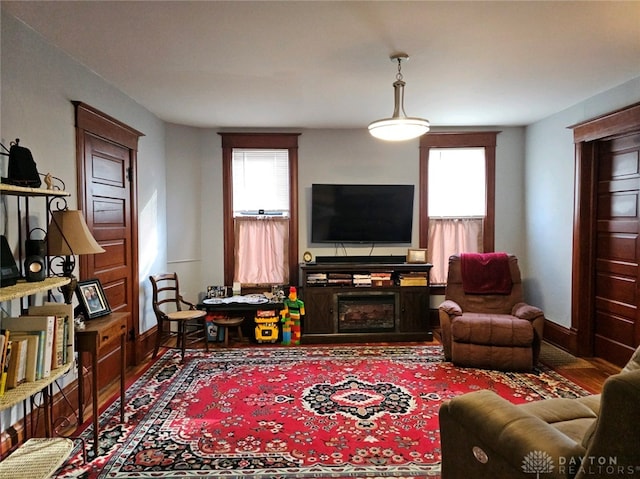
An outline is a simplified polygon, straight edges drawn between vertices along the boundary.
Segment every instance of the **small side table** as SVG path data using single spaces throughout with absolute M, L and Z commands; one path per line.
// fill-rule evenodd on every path
M 120 385 L 121 392 L 120 403 L 120 410 L 121 422 L 124 422 L 125 396 L 126 343 L 127 320 L 131 313 L 127 312 L 115 312 L 100 318 L 92 319 L 85 322 L 85 329 L 75 329 L 75 345 L 78 352 L 78 386 L 79 408 L 79 424 L 84 423 L 84 400 L 85 396 L 84 388 L 82 352 L 87 352 L 91 355 L 92 377 L 93 425 L 94 442 L 93 447 L 96 457 L 98 453 L 98 423 L 99 416 L 98 393 L 98 364 L 100 350 L 120 338 L 120 352 L 121 356 Z

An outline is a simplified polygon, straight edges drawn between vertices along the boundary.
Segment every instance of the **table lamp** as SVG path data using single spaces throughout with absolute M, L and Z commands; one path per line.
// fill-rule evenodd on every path
M 66 210 L 53 211 L 47 234 L 48 255 L 64 257 L 62 265 L 63 275 L 70 278 L 71 282 L 60 288 L 66 303 L 71 304 L 78 279 L 72 274 L 75 267 L 75 255 L 102 253 L 106 251 L 94 239 L 88 227 L 80 210 Z

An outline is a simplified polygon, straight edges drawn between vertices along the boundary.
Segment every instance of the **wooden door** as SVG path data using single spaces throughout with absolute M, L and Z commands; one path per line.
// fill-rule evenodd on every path
M 594 296 L 594 355 L 616 364 L 624 364 L 640 340 L 639 290 L 640 232 L 640 134 L 630 134 L 618 138 L 599 141 L 595 148 L 597 159 L 597 191 Z
M 98 243 L 105 249 L 105 253 L 81 256 L 81 278 L 96 278 L 100 280 L 112 311 L 129 312 L 127 328 L 127 364 L 136 364 L 140 359 L 136 355 L 135 343 L 139 335 L 138 319 L 139 313 L 138 301 L 137 214 L 135 179 L 135 167 L 138 132 L 79 102 L 76 106 L 79 202 L 88 226 Z M 118 375 L 117 363 L 119 352 L 101 354 L 100 373 L 101 387 Z

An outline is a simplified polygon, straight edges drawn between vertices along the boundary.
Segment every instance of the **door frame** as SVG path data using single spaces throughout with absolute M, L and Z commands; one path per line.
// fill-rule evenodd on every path
M 84 153 L 85 149 L 84 138 L 86 132 L 129 149 L 131 154 L 130 159 L 130 203 L 132 263 L 131 268 L 132 281 L 131 314 L 133 331 L 128 332 L 127 339 L 137 345 L 140 336 L 139 327 L 139 265 L 138 232 L 137 169 L 137 161 L 138 139 L 144 134 L 84 103 L 79 101 L 71 101 L 75 109 L 76 143 L 76 154 L 78 201 L 78 208 L 82 210 L 86 221 L 87 216 L 85 207 L 88 193 L 84 163 Z M 138 364 L 144 355 L 140 347 L 131 347 L 127 345 L 127 352 L 133 352 L 133 356 L 129 353 L 128 364 Z M 88 268 L 88 257 L 79 256 L 80 277 L 85 277 Z
M 594 356 L 595 309 L 595 260 L 598 169 L 597 142 L 624 135 L 640 132 L 640 102 L 624 108 L 572 126 L 575 146 L 575 179 L 573 237 L 571 311 L 571 321 L 567 349 L 580 356 Z

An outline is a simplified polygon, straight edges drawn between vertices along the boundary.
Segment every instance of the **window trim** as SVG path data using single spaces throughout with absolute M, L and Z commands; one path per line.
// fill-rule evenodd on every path
M 222 139 L 223 181 L 223 223 L 224 245 L 224 280 L 227 285 L 232 285 L 235 265 L 234 250 L 235 241 L 232 202 L 232 152 L 233 148 L 280 149 L 289 149 L 289 176 L 290 198 L 289 238 L 289 283 L 295 286 L 298 282 L 298 145 L 299 133 L 219 133 Z
M 498 131 L 480 131 L 476 132 L 430 132 L 420 138 L 419 193 L 419 248 L 428 248 L 429 219 L 428 214 L 428 161 L 431 148 L 454 148 L 481 147 L 485 148 L 486 174 L 486 215 L 483 230 L 483 243 L 485 252 L 493 252 L 495 247 L 495 156 Z

